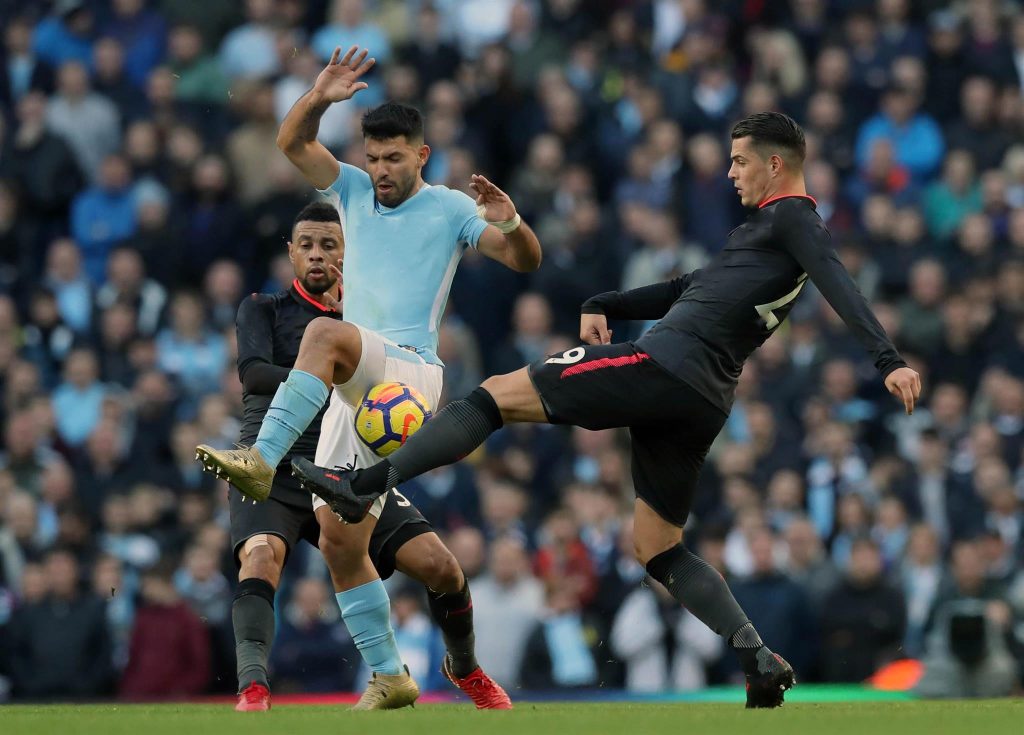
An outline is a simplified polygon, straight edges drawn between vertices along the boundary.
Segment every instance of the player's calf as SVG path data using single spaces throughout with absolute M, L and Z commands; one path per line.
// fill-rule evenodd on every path
M 275 629 L 274 597 L 286 554 L 286 543 L 274 534 L 260 533 L 248 537 L 239 551 L 239 582 L 232 605 L 231 616 L 236 642 L 236 653 L 239 699 L 236 709 L 240 711 L 262 711 L 270 708 L 270 695 L 268 677 L 268 662 Z
M 774 707 L 782 704 L 784 691 L 792 687 L 794 682 L 793 671 L 786 662 L 768 649 L 745 613 L 736 601 L 720 573 L 680 543 L 650 559 L 645 566 L 651 577 L 663 584 L 669 592 L 695 616 L 724 638 L 737 655 L 747 680 L 748 690 L 748 707 Z M 638 535 L 643 531 L 638 527 Z

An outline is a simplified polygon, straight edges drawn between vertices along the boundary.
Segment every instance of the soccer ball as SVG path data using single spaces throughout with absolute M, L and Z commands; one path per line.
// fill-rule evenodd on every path
M 379 456 L 386 457 L 396 450 L 432 416 L 429 404 L 421 393 L 411 386 L 400 382 L 386 382 L 371 387 L 364 396 L 355 414 L 355 430 L 360 439 Z

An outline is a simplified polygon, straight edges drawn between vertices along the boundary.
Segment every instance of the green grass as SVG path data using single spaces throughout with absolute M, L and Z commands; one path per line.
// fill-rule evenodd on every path
M 995 735 L 1024 733 L 1024 700 L 928 702 L 790 703 L 780 710 L 747 711 L 737 704 L 608 704 L 521 703 L 513 712 L 476 712 L 466 705 L 422 705 L 413 710 L 353 713 L 340 706 L 282 705 L 266 714 L 236 714 L 229 705 L 164 705 L 14 706 L 0 707 L 0 732 L 4 735 L 64 735 L 68 733 L 95 733 L 99 735 L 332 735 L 355 733 L 374 735 L 585 735 L 729 735 L 733 733 L 803 735 L 872 735 L 889 732 L 898 735 Z

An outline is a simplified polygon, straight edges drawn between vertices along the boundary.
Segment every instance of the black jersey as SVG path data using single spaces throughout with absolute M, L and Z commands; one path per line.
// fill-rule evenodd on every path
M 240 441 L 249 446 L 255 442 L 263 419 L 278 387 L 287 377 L 296 360 L 305 328 L 315 318 L 323 316 L 341 319 L 341 315 L 317 302 L 306 294 L 295 281 L 290 289 L 272 294 L 253 294 L 244 300 L 239 307 L 236 320 L 236 329 L 238 348 L 238 372 L 243 387 L 244 417 Z M 293 455 L 312 459 L 315 455 L 325 406 L 284 457 L 278 468 L 288 468 Z M 309 501 L 308 494 L 304 494 L 305 502 Z
M 746 358 L 769 337 L 789 313 L 806 280 L 810 279 L 871 355 L 882 377 L 905 364 L 831 247 L 831 235 L 816 211 L 813 198 L 802 196 L 788 196 L 767 201 L 729 235 L 726 247 L 706 267 L 672 280 L 624 292 L 605 292 L 585 302 L 583 313 L 602 313 L 613 319 L 661 319 L 655 326 L 635 342 L 636 346 L 718 406 L 729 411 L 738 379 Z

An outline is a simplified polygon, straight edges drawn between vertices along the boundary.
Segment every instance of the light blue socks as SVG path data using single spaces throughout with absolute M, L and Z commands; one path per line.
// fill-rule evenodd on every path
M 376 580 L 336 594 L 342 617 L 363 659 L 373 672 L 389 675 L 400 674 L 404 670 L 390 620 L 390 601 L 383 583 L 380 579 Z
M 276 468 L 293 445 L 317 415 L 330 395 L 329 387 L 316 376 L 301 370 L 292 369 L 286 380 L 279 387 L 264 419 L 254 446 L 268 463 Z

